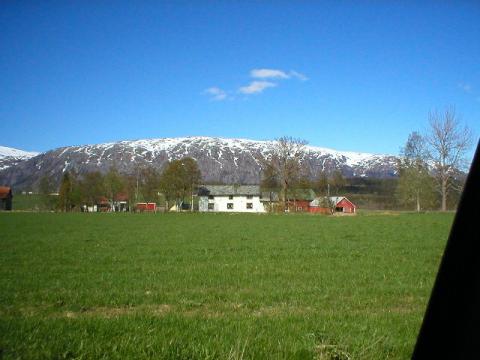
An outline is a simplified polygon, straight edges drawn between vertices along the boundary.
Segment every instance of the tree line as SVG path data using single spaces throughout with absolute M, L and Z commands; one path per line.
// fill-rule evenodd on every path
M 272 154 L 260 160 L 262 169 L 261 180 L 261 188 L 264 193 L 279 194 L 278 199 L 283 209 L 287 209 L 303 190 L 313 189 L 320 198 L 328 199 L 328 196 L 352 196 L 352 200 L 364 200 L 368 197 L 375 197 L 376 204 L 383 202 L 382 206 L 386 208 L 401 208 L 419 211 L 439 207 L 444 211 L 455 206 L 462 188 L 468 163 L 465 156 L 472 143 L 472 133 L 468 127 L 462 126 L 459 118 L 454 109 L 448 109 L 441 113 L 434 111 L 428 115 L 429 126 L 425 133 L 412 132 L 401 151 L 397 166 L 398 179 L 345 178 L 340 170 L 329 172 L 322 168 L 315 174 L 310 174 L 304 161 L 307 141 L 287 136 L 276 139 Z M 191 158 L 169 161 L 160 172 L 151 166 L 139 167 L 132 174 L 121 174 L 114 165 L 104 174 L 98 171 L 78 175 L 74 170 L 64 172 L 58 189 L 54 189 L 52 179 L 45 177 L 40 180 L 39 191 L 42 195 L 58 191 L 59 197 L 55 200 L 45 197 L 49 207 L 64 211 L 78 210 L 83 205 L 94 206 L 100 198 L 107 198 L 112 207 L 119 193 L 127 197 L 129 204 L 135 204 L 141 201 L 158 203 L 164 200 L 166 208 L 176 205 L 177 209 L 184 208 L 186 203 L 193 211 L 193 197 L 202 179 L 201 173 L 195 160 Z
M 184 159 L 169 161 L 160 172 L 152 166 L 137 167 L 132 174 L 123 174 L 118 171 L 117 167 L 113 166 L 104 174 L 99 171 L 88 172 L 83 174 L 79 174 L 73 170 L 64 172 L 58 188 L 51 177 L 45 176 L 40 180 L 38 189 L 40 194 L 44 195 L 44 206 L 49 209 L 54 209 L 67 212 L 72 211 L 79 211 L 86 207 L 92 207 L 98 204 L 100 200 L 105 199 L 113 209 L 119 196 L 126 199 L 130 205 L 140 202 L 153 202 L 158 203 L 164 200 L 166 209 L 175 204 L 179 209 L 185 202 L 189 202 L 190 208 L 193 209 L 193 195 L 201 181 L 202 176 L 196 161 L 191 158 L 182 158 Z M 52 193 L 58 193 L 57 197 L 47 196 Z M 134 210 L 131 206 L 129 210 Z
M 468 165 L 466 153 L 473 143 L 473 136 L 471 131 L 468 127 L 461 124 L 460 119 L 454 108 L 449 108 L 442 112 L 434 111 L 429 114 L 429 127 L 424 134 L 415 131 L 410 134 L 406 143 L 402 149 L 398 165 L 399 181 L 396 193 L 399 200 L 404 206 L 420 211 L 426 208 L 430 208 L 439 201 L 441 210 L 446 212 L 451 198 L 458 197 L 462 190 Z
M 443 211 L 455 206 L 462 189 L 468 162 L 465 156 L 473 141 L 472 131 L 466 126 L 462 126 L 459 117 L 453 108 L 448 108 L 442 113 L 435 111 L 431 112 L 428 117 L 429 126 L 425 133 L 412 132 L 401 152 L 397 165 L 398 179 L 346 179 L 339 170 L 329 173 L 321 168 L 313 177 L 303 162 L 307 141 L 290 137 L 277 138 L 272 155 L 263 160 L 261 186 L 265 191 L 272 190 L 278 192 L 284 209 L 288 209 L 291 199 L 295 199 L 297 190 L 309 188 L 314 189 L 319 197 L 328 202 L 328 196 L 349 195 L 357 197 L 352 191 L 360 186 L 370 187 L 370 195 L 377 195 L 391 207 L 410 209 L 418 211 L 439 207 Z

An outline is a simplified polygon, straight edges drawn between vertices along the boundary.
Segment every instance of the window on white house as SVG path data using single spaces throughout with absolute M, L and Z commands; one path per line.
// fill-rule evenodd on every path
M 227 203 L 227 209 L 233 209 L 234 208 L 233 203 Z
M 229 200 L 233 200 L 233 195 L 230 195 L 229 198 Z
M 246 208 L 249 209 L 253 209 L 253 203 L 246 203 Z
M 214 203 L 209 203 L 208 206 L 208 210 L 214 210 Z
M 253 199 L 253 195 L 247 195 L 247 197 L 245 198 L 249 199 Z
M 208 198 L 208 199 L 213 200 L 214 198 L 214 196 L 213 195 L 209 195 Z

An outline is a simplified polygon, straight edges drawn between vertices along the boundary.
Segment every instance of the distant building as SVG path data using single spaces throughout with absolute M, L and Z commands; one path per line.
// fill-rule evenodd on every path
M 9 211 L 13 209 L 12 203 L 12 199 L 13 197 L 11 188 L 6 186 L 0 186 L 0 210 L 5 210 Z
M 356 205 L 345 197 L 337 196 L 335 197 L 331 197 L 317 198 L 310 202 L 309 212 L 313 213 L 341 213 L 352 214 L 356 213 Z
M 129 211 L 128 196 L 128 195 L 124 193 L 120 193 L 115 196 L 115 200 L 113 204 L 113 211 L 118 212 L 125 212 Z
M 157 212 L 157 204 L 155 203 L 149 203 L 143 202 L 145 203 L 137 203 L 135 207 L 135 211 L 138 212 Z
M 263 191 L 261 200 L 265 205 L 271 212 L 275 211 L 300 212 L 309 212 L 310 202 L 316 198 L 315 192 L 311 189 L 289 189 L 287 195 L 287 199 L 285 202 L 285 210 L 284 208 L 284 204 L 282 199 L 283 195 L 282 191 L 277 189 L 267 189 Z
M 261 200 L 261 195 L 260 186 L 256 185 L 205 185 L 200 187 L 198 192 L 199 202 L 199 211 L 204 212 L 240 212 L 261 213 L 265 212 L 265 208 Z
M 113 203 L 106 197 L 102 196 L 97 199 L 96 204 L 92 206 L 90 205 L 82 205 L 82 211 L 87 212 L 124 212 L 129 211 L 128 197 L 125 193 L 120 193 L 115 196 Z
M 315 192 L 311 189 L 294 189 L 289 191 L 290 195 L 288 196 L 287 207 L 289 211 L 300 212 L 308 212 L 310 207 L 310 203 L 316 198 Z

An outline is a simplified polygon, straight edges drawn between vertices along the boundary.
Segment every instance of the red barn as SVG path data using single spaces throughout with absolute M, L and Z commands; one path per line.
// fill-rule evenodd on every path
M 0 210 L 12 210 L 12 197 L 13 199 L 12 191 L 10 187 L 2 186 L 0 186 Z
M 310 208 L 311 201 L 315 199 L 315 192 L 311 189 L 294 189 L 290 195 L 290 199 L 287 202 L 287 207 L 290 211 L 299 212 L 308 212 Z
M 341 199 L 340 200 L 336 202 L 335 208 L 335 212 L 351 213 L 355 213 L 356 211 L 356 206 L 350 201 L 345 197 L 337 197 L 337 199 Z
M 314 200 L 310 203 L 309 211 L 312 213 L 322 213 L 326 214 L 331 213 L 341 213 L 352 214 L 356 213 L 356 205 L 349 200 L 345 197 L 330 197 L 328 198 L 318 198 Z
M 157 209 L 156 204 L 157 203 L 137 203 L 136 206 L 136 211 L 143 212 L 156 212 Z

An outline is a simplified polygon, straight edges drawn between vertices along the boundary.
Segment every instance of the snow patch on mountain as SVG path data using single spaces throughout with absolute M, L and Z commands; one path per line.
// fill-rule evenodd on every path
M 29 159 L 38 155 L 40 153 L 34 152 L 29 152 L 10 147 L 0 146 L 0 170 L 4 170 L 21 162 Z
M 2 146 L 0 146 L 0 158 L 8 157 L 23 158 L 28 159 L 35 156 L 39 154 L 38 152 L 29 152 L 13 148 Z
M 210 157 L 212 148 L 218 148 L 218 159 L 222 158 L 222 154 L 230 149 L 230 151 L 234 150 L 241 152 L 251 153 L 259 150 L 264 157 L 273 151 L 276 142 L 268 140 L 253 140 L 238 138 L 231 138 L 209 137 L 195 136 L 193 137 L 163 138 L 146 139 L 127 141 L 111 142 L 93 145 L 80 146 L 76 151 L 90 154 L 99 149 L 106 151 L 117 145 L 132 149 L 132 153 L 142 155 L 149 153 L 156 155 L 163 151 L 168 152 L 175 150 L 177 155 L 187 155 L 193 150 L 208 149 Z M 359 164 L 364 161 L 382 158 L 392 155 L 366 153 L 346 151 L 340 151 L 328 148 L 313 146 L 305 146 L 306 152 L 317 154 L 317 158 L 325 155 L 329 155 L 341 161 L 350 166 Z

